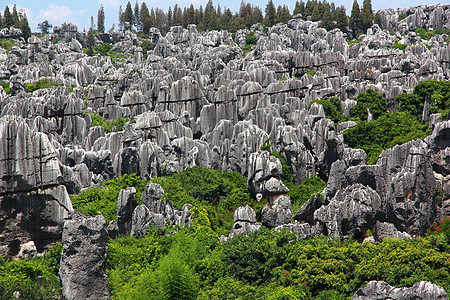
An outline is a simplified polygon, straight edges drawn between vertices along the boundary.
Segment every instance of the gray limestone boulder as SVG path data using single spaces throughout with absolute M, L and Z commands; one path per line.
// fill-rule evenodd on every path
M 233 220 L 234 218 L 234 222 L 239 222 L 237 221 L 245 222 L 256 223 L 256 214 L 253 209 L 249 206 L 248 205 L 244 207 L 240 207 L 235 210 Z
M 142 193 L 142 200 L 143 204 L 147 206 L 151 211 L 155 211 L 157 206 L 157 202 L 164 196 L 164 190 L 161 186 L 161 185 L 154 183 L 149 183 L 146 187 Z
M 424 281 L 419 282 L 410 287 L 394 288 L 384 281 L 370 281 L 365 287 L 360 289 L 352 296 L 351 300 L 358 300 L 375 299 L 386 300 L 390 299 L 395 300 L 410 300 L 414 299 L 421 300 L 442 300 L 447 299 L 447 294 L 444 289 L 430 282 Z
M 377 221 L 373 229 L 373 233 L 375 241 L 380 242 L 385 238 L 394 238 L 403 240 L 403 239 L 407 238 L 411 238 L 411 236 L 407 233 L 398 231 L 395 227 L 394 224 L 383 222 L 381 222 Z
M 117 222 L 118 234 L 122 234 L 121 235 L 129 233 L 131 231 L 132 223 L 132 215 L 134 210 L 136 206 L 136 202 L 135 198 L 136 190 L 133 186 L 120 191 L 117 203 Z
M 326 228 L 326 232 L 333 237 L 344 238 L 348 237 L 361 238 L 362 234 L 368 229 L 372 228 L 375 222 L 375 217 L 381 207 L 382 203 L 380 196 L 372 188 L 359 184 L 348 186 L 345 190 L 339 190 L 329 204 L 321 207 L 314 212 L 314 222 L 320 224 Z
M 106 228 L 106 222 L 103 216 L 89 217 L 84 216 L 75 212 L 65 221 L 63 232 L 62 241 L 63 249 L 61 257 L 59 273 L 63 296 L 68 299 L 110 299 L 108 287 L 108 280 L 105 271 L 108 252 L 108 234 Z
M 292 213 L 290 197 L 287 195 L 282 195 L 273 200 L 273 204 L 270 208 L 268 205 L 264 206 L 261 212 L 261 221 L 263 225 L 269 228 L 274 228 L 278 226 L 290 223 L 293 213 Z

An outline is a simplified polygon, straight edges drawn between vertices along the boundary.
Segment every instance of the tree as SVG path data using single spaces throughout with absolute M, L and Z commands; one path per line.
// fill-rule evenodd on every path
M 363 32 L 366 32 L 368 28 L 370 28 L 373 24 L 373 16 L 371 0 L 364 0 L 361 12 L 361 24 Z
M 360 11 L 359 5 L 357 1 L 358 0 L 354 0 L 351 13 L 349 24 L 350 27 L 354 33 L 362 31 L 361 30 Z
M 130 2 L 127 2 L 127 4 L 124 12 L 123 15 L 124 29 L 127 30 L 131 29 L 134 23 L 134 14 Z
M 139 8 L 139 4 L 138 4 L 137 0 L 136 1 L 134 9 L 134 25 L 137 31 L 141 31 L 142 30 L 140 14 Z
M 25 39 L 26 41 L 31 35 L 31 29 L 28 22 L 27 18 L 24 12 L 20 12 L 19 15 L 20 19 L 19 24 L 19 28 L 22 32 L 23 36 Z
M 49 22 L 50 21 L 46 20 L 43 22 L 38 24 L 38 28 L 40 29 L 43 34 L 47 34 L 49 33 L 49 29 L 53 27 Z
M 336 21 L 336 27 L 340 29 L 342 32 L 346 32 L 347 31 L 348 23 L 348 19 L 346 14 L 346 10 L 344 6 L 341 6 L 336 8 L 334 16 L 334 20 Z
M 119 13 L 118 11 L 119 16 L 118 21 L 118 26 L 121 31 L 123 31 L 124 27 L 123 14 L 123 10 L 121 4 L 119 7 Z M 145 4 L 144 2 L 143 4 Z
M 322 16 L 322 22 L 321 26 L 327 30 L 328 31 L 329 31 L 335 28 L 335 25 L 333 20 L 329 5 L 327 7 L 324 11 L 324 12 Z
M 319 4 L 315 6 L 312 13 L 311 17 L 311 21 L 317 22 L 318 21 L 322 19 L 321 9 L 321 5 Z
M 16 6 L 14 3 L 12 16 L 13 20 L 13 26 L 17 28 L 19 28 L 20 22 L 19 17 Z
M 93 53 L 93 49 L 95 45 L 95 38 L 94 33 L 92 28 L 90 28 L 88 32 L 85 40 L 86 46 L 88 49 L 88 55 L 92 55 Z
M 371 89 L 370 89 L 365 92 L 359 94 L 355 100 L 357 101 L 357 105 L 351 108 L 351 116 L 357 117 L 363 120 L 367 120 L 368 116 L 368 109 L 373 116 L 373 119 L 376 119 L 387 112 L 387 100 L 382 94 Z
M 152 21 L 151 20 L 148 8 L 145 2 L 142 2 L 140 12 L 140 17 L 142 24 L 142 30 L 144 34 L 148 34 L 150 29 L 153 25 Z
M 98 9 L 97 20 L 97 30 L 102 33 L 105 31 L 105 25 L 104 27 L 105 17 L 103 4 L 101 4 L 99 10 Z
M 172 21 L 173 19 L 172 14 L 172 10 L 170 6 L 169 7 L 167 15 L 167 19 L 168 27 L 170 28 L 172 25 Z
M 266 12 L 265 20 L 266 26 L 272 26 L 275 24 L 275 20 L 276 10 L 272 0 L 269 0 L 268 4 L 266 5 L 265 14 Z
M 3 26 L 7 28 L 14 26 L 14 21 L 13 16 L 10 11 L 8 6 L 6 6 L 5 9 L 3 16 L 4 17 L 3 22 Z

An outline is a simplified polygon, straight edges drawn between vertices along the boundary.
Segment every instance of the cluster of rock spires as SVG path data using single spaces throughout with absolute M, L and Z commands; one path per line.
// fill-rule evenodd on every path
M 197 32 L 195 24 L 185 29 L 175 26 L 163 37 L 155 27 L 151 31 L 150 38 L 155 47 L 144 56 L 136 35 L 132 32 L 103 34 L 101 40 L 114 42 L 113 51 L 120 53 L 124 61 L 115 61 L 106 56 L 87 56 L 83 53 L 84 35 L 74 25 L 64 25 L 42 39 L 33 36 L 8 52 L 0 48 L 0 80 L 10 81 L 11 95 L 7 95 L 0 86 L 0 255 L 25 256 L 44 251 L 56 241 L 62 240 L 64 247 L 60 273 L 65 297 L 72 299 L 75 294 L 97 299 L 109 297 L 104 269 L 107 252 L 106 236 L 118 234 L 144 235 L 150 227 L 190 224 L 189 204 L 179 211 L 168 200 L 159 201 L 164 193 L 160 186 L 151 183 L 143 194 L 143 205 L 136 206 L 133 187 L 122 191 L 118 200 L 117 221 L 107 225 L 101 217 L 84 217 L 73 211 L 69 195 L 114 177 L 135 173 L 144 178 L 150 178 L 196 166 L 239 172 L 248 177 L 248 188 L 255 197 L 268 199 L 269 204 L 261 211 L 261 223 L 257 223 L 255 212 L 249 206 L 237 209 L 230 238 L 238 234 L 257 230 L 261 225 L 278 230 L 286 226 L 303 238 L 321 234 L 342 238 L 362 238 L 366 230 L 373 229 L 375 241 L 387 236 L 400 238 L 423 235 L 433 223 L 450 214 L 450 121 L 441 121 L 438 115 L 429 115 L 426 104 L 423 115 L 434 129 L 431 136 L 385 150 L 375 165 L 366 165 L 367 154 L 362 150 L 349 148 L 344 144 L 342 131 L 356 124 L 348 122 L 337 125 L 325 117 L 323 106 L 310 103 L 317 98 L 340 97 L 346 114 L 356 104 L 355 97 L 369 88 L 384 93 L 393 109 L 396 96 L 426 79 L 450 80 L 450 47 L 439 34 L 426 42 L 411 31 L 421 27 L 429 29 L 447 28 L 450 20 L 450 5 L 439 5 L 399 10 L 381 10 L 382 26 L 375 25 L 358 39 L 362 42 L 349 45 L 344 34 L 338 29 L 328 32 L 316 23 L 294 18 L 287 24 L 279 24 L 267 29 L 256 25 L 252 28 L 259 41 L 245 57 L 242 50 L 248 30 L 239 30 L 233 40 L 232 34 L 224 31 Z M 272 141 L 271 150 L 277 150 L 291 167 L 297 184 L 317 174 L 329 182 L 323 193 L 315 196 L 297 212 L 292 211 L 287 188 L 280 179 L 282 170 L 280 160 L 259 149 L 269 137 Z M 103 127 L 91 127 L 92 117 L 84 112 L 98 113 L 108 120 L 125 117 L 134 122 L 127 123 L 123 131 L 105 133 Z M 43 78 L 74 88 L 71 93 L 64 86 L 25 93 L 25 84 Z M 77 267 L 85 272 L 84 278 L 97 278 L 99 286 L 95 291 L 86 290 L 73 272 Z M 382 285 L 388 298 L 406 291 L 371 282 L 355 299 L 377 285 Z M 80 268 L 87 262 L 79 258 L 92 253 L 94 244 L 93 269 Z M 391 47 L 399 38 L 401 43 L 411 44 L 403 51 Z M 438 202 L 435 196 L 436 189 L 443 189 L 443 198 Z M 398 22 L 399 13 L 408 17 Z M 307 71 L 317 71 L 313 77 Z

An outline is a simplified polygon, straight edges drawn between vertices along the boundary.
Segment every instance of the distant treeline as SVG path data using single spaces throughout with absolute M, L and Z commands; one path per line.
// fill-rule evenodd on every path
M 294 10 L 290 11 L 287 5 L 275 7 L 274 2 L 270 0 L 263 11 L 260 7 L 253 5 L 242 0 L 239 11 L 234 13 L 228 8 L 222 9 L 220 5 L 214 6 L 212 0 L 209 0 L 205 7 L 201 6 L 195 9 L 193 3 L 188 7 L 181 7 L 176 4 L 166 12 L 158 8 L 149 8 L 145 2 L 140 5 L 136 2 L 133 9 L 132 4 L 128 2 L 124 11 L 121 5 L 118 13 L 119 17 L 118 27 L 122 30 L 130 29 L 147 34 L 152 27 L 158 28 L 162 34 L 166 33 L 171 26 L 181 26 L 186 28 L 188 24 L 196 24 L 199 31 L 212 30 L 227 30 L 231 32 L 235 32 L 240 29 L 249 29 L 254 24 L 262 24 L 269 27 L 280 22 L 287 23 L 294 15 L 301 14 L 303 20 L 322 21 L 321 26 L 329 30 L 337 28 L 344 32 L 350 30 L 355 34 L 366 31 L 373 23 L 374 18 L 372 8 L 371 0 L 364 0 L 361 10 L 357 1 L 354 0 L 351 16 L 347 17 L 345 6 L 337 6 L 332 2 L 312 0 L 296 2 Z M 97 14 L 97 30 L 103 32 L 105 19 L 102 5 Z
M 3 15 L 4 16 L 0 15 L 0 29 L 8 28 L 13 27 L 17 28 L 21 30 L 23 34 L 25 39 L 26 39 L 31 36 L 31 31 L 25 12 L 22 10 L 17 11 L 16 5 L 14 5 L 12 13 L 11 12 L 8 6 L 6 6 Z

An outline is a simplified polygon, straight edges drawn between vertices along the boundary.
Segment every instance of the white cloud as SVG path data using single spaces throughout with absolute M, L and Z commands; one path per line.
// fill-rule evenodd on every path
M 117 0 L 99 0 L 99 2 L 101 5 L 102 3 L 105 8 L 109 8 L 118 9 L 120 5 L 120 2 Z
M 34 20 L 39 23 L 48 20 L 50 24 L 55 25 L 53 26 L 60 25 L 63 23 L 71 23 L 77 25 L 79 29 L 85 27 L 89 21 L 86 22 L 86 17 L 85 16 L 88 11 L 87 9 L 77 10 L 79 11 L 74 11 L 70 8 L 63 5 L 59 6 L 52 3 L 45 10 L 41 9 L 39 14 Z M 79 21 L 81 17 L 82 21 Z

